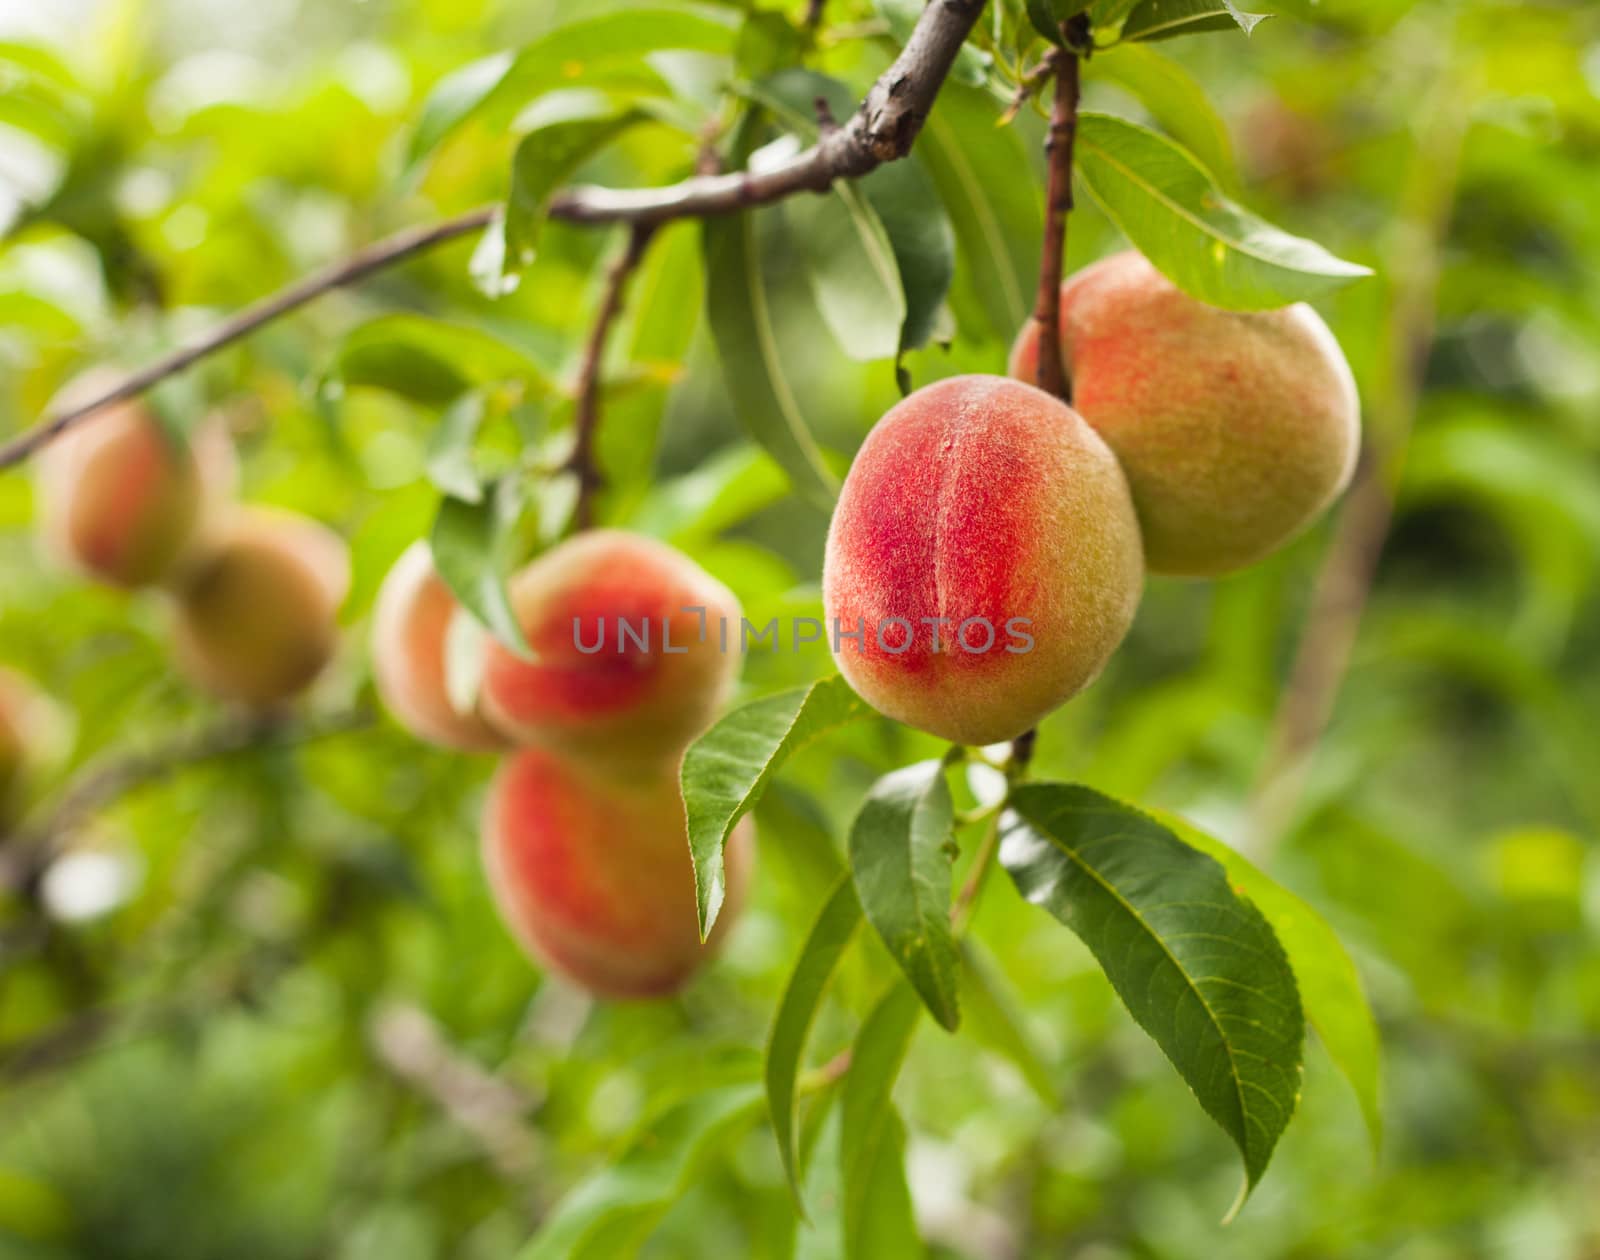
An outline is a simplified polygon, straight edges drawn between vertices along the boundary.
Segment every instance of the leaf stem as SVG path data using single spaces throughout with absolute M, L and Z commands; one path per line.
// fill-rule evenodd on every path
M 595 441 L 600 421 L 601 374 L 606 344 L 611 330 L 621 312 L 627 283 L 643 258 L 655 231 L 651 224 L 635 224 L 630 228 L 625 249 L 608 267 L 602 298 L 581 361 L 576 396 L 573 450 L 563 469 L 574 474 L 579 482 L 575 521 L 581 531 L 594 525 L 594 497 L 604 482 L 595 458 Z

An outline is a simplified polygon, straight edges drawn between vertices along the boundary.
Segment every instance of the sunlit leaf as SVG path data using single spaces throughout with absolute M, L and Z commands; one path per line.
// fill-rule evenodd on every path
M 922 1254 L 903 1170 L 903 1136 L 891 1099 L 893 1087 L 907 1052 L 921 1012 L 921 1002 L 909 986 L 897 982 L 873 1008 L 853 1043 L 849 1069 L 841 1089 L 838 1157 L 842 1198 L 839 1211 L 845 1257 L 867 1260 Z
M 1322 295 L 1372 273 L 1368 268 L 1341 260 L 1313 242 L 1288 234 L 1251 214 L 1224 196 L 1197 161 L 1173 142 L 1139 125 L 1106 114 L 1086 113 L 1080 117 L 1077 144 L 1078 169 L 1090 193 L 1139 250 L 1176 285 L 1201 300 L 1230 309 L 1268 309 Z
M 940 761 L 926 761 L 889 773 L 875 784 L 851 827 L 848 851 L 857 891 L 864 912 L 930 1012 L 942 1026 L 953 1031 L 959 1024 L 957 977 L 959 964 L 950 922 L 953 804 Z
M 514 550 L 525 504 L 515 476 L 497 479 L 476 503 L 448 496 L 442 501 L 429 538 L 438 572 L 464 608 L 477 618 L 503 644 L 522 655 L 531 653 L 510 603 L 505 582 L 516 558 Z
M 1248 36 L 1260 22 L 1272 15 L 1243 12 L 1230 0 L 1143 0 L 1131 12 L 1122 28 L 1121 39 L 1128 41 L 1148 41 L 1213 30 L 1240 29 Z
M 696 882 L 697 902 L 702 938 L 709 932 L 721 908 L 725 891 L 723 847 L 738 820 L 753 806 L 778 768 L 797 750 L 824 733 L 871 712 L 839 675 L 825 680 L 758 699 L 733 710 L 693 743 L 684 755 L 680 775 Z
M 896 257 L 885 227 L 861 188 L 849 181 L 836 181 L 833 194 L 799 201 L 790 211 L 805 262 L 807 276 L 820 311 L 838 346 L 851 358 L 868 361 L 893 357 L 899 348 L 907 308 Z
M 495 336 L 471 327 L 407 313 L 379 316 L 355 328 L 343 340 L 327 373 L 347 387 L 383 388 L 424 404 L 444 407 L 472 387 L 512 380 L 541 391 L 546 384 L 536 363 L 522 351 Z
M 787 982 L 767 1042 L 765 1077 L 769 1112 L 783 1165 L 798 1207 L 802 1210 L 797 1146 L 797 1081 L 807 1042 L 819 1008 L 837 964 L 853 938 L 861 916 L 853 885 L 847 875 L 838 881 L 811 928 Z
M 764 280 L 754 215 L 749 212 L 707 220 L 703 227 L 708 315 L 725 382 L 739 420 L 788 473 L 797 493 L 830 510 L 837 493 L 838 481 L 825 463 L 801 411 L 790 377 L 797 364 L 779 343 Z

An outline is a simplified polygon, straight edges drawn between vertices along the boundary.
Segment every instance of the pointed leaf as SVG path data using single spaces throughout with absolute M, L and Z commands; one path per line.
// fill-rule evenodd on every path
M 804 1212 L 798 1169 L 797 1132 L 797 1079 L 809 1035 L 834 970 L 853 937 L 861 914 L 851 880 L 845 875 L 835 885 L 809 933 L 787 983 L 767 1043 L 765 1079 L 770 1116 L 782 1163 L 799 1211 Z
M 852 1047 L 850 1067 L 843 1084 L 840 1103 L 839 1162 L 842 1197 L 840 1212 L 845 1257 L 872 1260 L 907 1254 L 908 1247 L 921 1251 L 911 1214 L 903 1167 L 903 1137 L 897 1141 L 898 1120 L 891 1099 L 893 1087 L 907 1052 L 921 1012 L 919 998 L 905 983 L 897 983 L 876 1005 L 863 1024 Z
M 836 181 L 831 195 L 800 200 L 789 210 L 805 261 L 808 280 L 822 317 L 840 348 L 850 357 L 865 362 L 893 357 L 898 349 L 906 308 L 900 273 L 886 229 L 861 189 L 849 181 Z
M 445 494 L 472 504 L 480 503 L 484 492 L 472 459 L 473 446 L 485 415 L 486 401 L 482 391 L 471 390 L 457 398 L 442 413 L 428 443 L 426 470 L 431 483 Z
M 642 59 L 661 50 L 679 50 L 726 54 L 732 52 L 738 29 L 736 16 L 707 6 L 699 8 L 635 8 L 578 19 L 557 28 L 515 53 L 503 52 L 472 63 L 445 77 L 430 93 L 408 147 L 407 168 L 415 169 L 447 138 L 470 119 L 480 117 L 492 125 L 506 123 L 530 98 L 552 89 L 580 83 L 591 87 L 614 80 L 619 70 L 630 70 L 636 80 L 661 83 Z
M 679 1102 L 648 1126 L 622 1160 L 583 1181 L 556 1205 L 533 1240 L 518 1255 L 518 1260 L 612 1260 L 633 1253 L 670 1207 L 690 1189 L 708 1161 L 760 1114 L 761 1090 L 756 1084 L 723 1086 Z
M 1316 243 L 1293 236 L 1261 220 L 1224 196 L 1201 165 L 1177 144 L 1147 129 L 1108 114 L 1081 114 L 1077 139 L 1078 168 L 1092 196 L 1139 250 L 1177 286 L 1202 301 L 1236 310 L 1274 308 L 1330 292 L 1370 273 L 1368 268 L 1336 258 Z
M 936 1020 L 949 1031 L 959 1026 L 957 954 L 950 923 L 951 856 L 947 847 L 953 828 L 953 805 L 940 761 L 921 762 L 886 775 L 875 784 L 849 832 L 849 854 L 857 891 L 864 912 Z
M 505 583 L 513 563 L 518 529 L 525 503 L 514 478 L 500 479 L 475 503 L 448 496 L 441 503 L 429 538 L 437 570 L 460 603 L 506 646 L 524 657 L 531 653 L 510 603 Z
M 1121 31 L 1121 39 L 1125 41 L 1149 41 L 1210 30 L 1241 29 L 1248 36 L 1259 23 L 1272 15 L 1241 12 L 1231 0 L 1143 0 L 1130 14 Z
M 872 712 L 838 675 L 825 680 L 758 699 L 732 711 L 692 744 L 685 754 L 680 773 L 695 879 L 702 940 L 714 924 L 724 897 L 723 845 L 740 817 L 757 802 L 774 772 L 789 756 L 822 733 Z
M 513 159 L 510 191 L 505 218 L 506 266 L 521 269 L 532 262 L 551 196 L 569 178 L 573 171 L 631 126 L 645 118 L 641 112 L 629 111 L 597 117 L 568 119 L 531 132 L 520 141 Z
M 1000 858 L 1022 895 L 1073 929 L 1093 953 L 1129 1011 L 1165 1052 L 1205 1109 L 1237 1145 L 1245 1162 L 1246 1192 L 1257 1183 L 1299 1099 L 1304 1020 L 1295 978 L 1282 946 L 1259 909 L 1234 891 L 1219 863 L 1184 844 L 1166 827 L 1147 815 L 1083 786 L 1040 783 L 1015 788 L 1002 823 Z
M 1216 859 L 1224 868 L 1230 881 L 1260 909 L 1281 942 L 1294 970 L 1306 1017 L 1314 1027 L 1337 1068 L 1354 1089 L 1375 1150 L 1382 1141 L 1382 1118 L 1380 1108 L 1381 1049 L 1377 1027 L 1356 967 L 1334 930 L 1308 902 L 1281 886 L 1228 845 L 1194 827 L 1186 821 L 1163 813 L 1157 815 L 1185 842 Z
M 705 221 L 703 228 L 708 315 L 725 382 L 738 417 L 758 443 L 769 451 L 788 474 L 797 492 L 824 508 L 830 510 L 838 489 L 838 480 L 827 467 L 807 425 L 789 377 L 790 363 L 779 344 L 765 287 L 754 214 L 748 212 Z

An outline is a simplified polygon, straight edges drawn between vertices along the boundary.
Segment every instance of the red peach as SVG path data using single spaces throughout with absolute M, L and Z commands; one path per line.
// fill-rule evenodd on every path
M 738 668 L 739 605 L 733 594 L 682 553 L 656 540 L 623 531 L 599 530 L 581 534 L 544 553 L 513 577 L 508 587 L 513 608 L 535 657 L 527 661 L 497 642 L 489 648 L 482 684 L 482 705 L 491 722 L 513 740 L 591 757 L 601 762 L 650 764 L 676 756 L 708 726 L 727 696 Z M 729 627 L 726 649 L 721 631 Z
M 459 711 L 450 700 L 446 672 L 446 635 L 460 606 L 435 567 L 428 543 L 419 540 L 404 552 L 387 575 L 379 591 L 374 608 L 371 651 L 376 686 L 386 706 L 401 724 L 420 738 L 447 747 L 470 751 L 488 751 L 506 747 L 506 741 L 479 713 Z
M 133 400 L 110 405 L 55 440 L 40 457 L 40 537 L 48 554 L 85 575 L 127 589 L 166 581 L 191 551 L 213 515 L 214 508 L 231 494 L 236 473 L 232 444 L 220 423 L 206 423 L 187 443 L 167 432 L 143 403 Z M 95 373 L 64 392 L 63 398 L 75 396 L 102 378 Z
M 1359 447 L 1359 403 L 1354 379 L 1337 343 L 1318 315 L 1304 304 L 1271 311 L 1233 312 L 1206 305 L 1178 289 L 1140 255 L 1129 250 L 1077 272 L 1062 287 L 1062 346 L 1074 406 L 1114 450 L 1128 478 L 1143 531 L 1147 561 L 1152 571 L 1180 575 L 1220 575 L 1270 555 L 1307 527 L 1348 486 Z M 1038 329 L 1030 321 L 1012 350 L 1010 372 L 1023 381 L 1037 379 Z
M 1015 738 L 1092 681 L 1127 632 L 1139 600 L 1143 576 L 1139 533 L 1124 477 L 1107 447 L 1071 408 L 1040 390 L 1002 377 L 971 375 L 942 380 L 917 391 L 893 407 L 868 434 L 845 481 L 828 535 L 822 591 L 835 660 L 854 689 L 880 712 L 959 744 L 985 744 Z
M 728 899 L 707 944 L 699 941 L 693 876 L 683 804 L 673 768 L 666 763 L 649 773 L 618 777 L 546 749 L 525 749 L 506 758 L 492 785 L 484 816 L 483 855 L 491 888 L 505 923 L 530 955 L 597 994 L 623 999 L 665 995 L 682 987 L 713 950 L 739 912 L 752 863 L 752 824 L 747 818 L 736 829 L 726 848 Z

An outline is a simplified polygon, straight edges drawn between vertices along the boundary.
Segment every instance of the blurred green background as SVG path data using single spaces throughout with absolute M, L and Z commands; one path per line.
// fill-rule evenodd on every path
M 934 1256 L 1095 1260 L 1356 1257 L 1577 1260 L 1600 1255 L 1600 685 L 1600 14 L 1592 4 L 1282 0 L 1252 37 L 1219 32 L 1090 61 L 1087 102 L 1188 133 L 1253 210 L 1379 272 L 1322 305 L 1358 372 L 1369 431 L 1397 500 L 1344 683 L 1314 755 L 1286 766 L 1272 756 L 1274 721 L 1334 529 L 1327 524 L 1260 568 L 1214 583 L 1153 579 L 1132 636 L 1098 684 L 1041 728 L 1038 769 L 1186 815 L 1250 851 L 1327 915 L 1357 957 L 1385 1038 L 1384 1143 L 1375 1158 L 1353 1095 L 1312 1041 L 1302 1106 L 1264 1183 L 1233 1225 L 1217 1225 L 1238 1184 L 1234 1155 L 1074 939 L 994 880 L 974 933 L 1011 984 L 1045 1066 L 1050 1103 L 980 1037 L 921 1028 L 899 1085 L 913 1201 Z M 599 1006 L 528 965 L 495 919 L 478 867 L 476 815 L 492 762 L 424 748 L 385 720 L 342 722 L 373 707 L 363 636 L 377 582 L 436 509 L 423 467 L 438 408 L 370 378 L 344 385 L 352 339 L 408 345 L 398 313 L 472 327 L 520 348 L 543 380 L 516 401 L 517 419 L 554 461 L 567 442 L 571 381 L 616 233 L 551 223 L 517 291 L 491 301 L 469 279 L 470 241 L 444 248 L 278 323 L 157 392 L 158 406 L 226 415 L 244 452 L 244 496 L 308 511 L 349 538 L 356 562 L 345 652 L 280 740 L 177 768 L 85 812 L 36 896 L 0 891 L 0 1257 L 337 1257 L 352 1260 L 511 1256 L 562 1192 L 611 1156 L 642 1119 L 760 1047 L 786 972 L 834 871 L 847 821 L 878 774 L 943 746 L 885 722 L 855 727 L 808 750 L 761 805 L 758 889 L 721 958 L 680 1000 Z M 2 0 L 0 46 L 0 433 L 29 425 L 64 380 L 92 362 L 140 363 L 222 315 L 387 231 L 503 197 L 511 138 L 483 125 L 451 138 L 419 180 L 401 172 L 421 100 L 441 75 L 573 16 L 554 0 Z M 672 539 L 735 589 L 750 616 L 815 615 L 825 515 L 797 501 L 733 416 L 703 321 L 697 224 L 663 231 L 634 287 L 607 380 L 604 519 Z M 224 716 L 172 673 L 162 604 L 86 586 L 37 557 L 30 478 L 0 473 L 0 657 L 60 702 L 71 748 L 36 790 L 35 819 L 100 766 L 207 731 Z M 1002 369 L 1007 340 L 1030 303 L 1040 232 L 1042 122 L 1030 108 L 1000 129 L 1005 93 L 953 85 L 917 153 L 970 164 L 991 253 L 959 251 L 948 346 L 909 355 L 912 378 Z M 759 1125 L 711 1161 L 644 1248 L 650 1258 L 828 1256 L 825 1231 L 795 1231 L 770 1135 Z M 892 365 L 847 360 L 814 311 L 785 208 L 761 214 L 774 315 L 807 421 L 843 460 L 897 394 Z M 693 165 L 697 135 L 662 125 L 634 131 L 580 173 L 617 186 L 669 182 Z M 862 91 L 891 56 L 871 5 L 834 0 L 816 64 Z M 851 959 L 813 1041 L 821 1055 L 843 1046 L 892 969 L 875 945 Z M 652 62 L 690 124 L 719 116 L 728 58 L 675 53 Z M 755 696 L 829 671 L 817 649 L 749 658 L 742 693 Z M 1122 246 L 1086 197 L 1071 222 L 1070 265 Z M 544 520 L 559 529 L 571 490 L 552 480 Z M 1216 124 L 1185 95 L 1151 78 L 1202 89 Z

